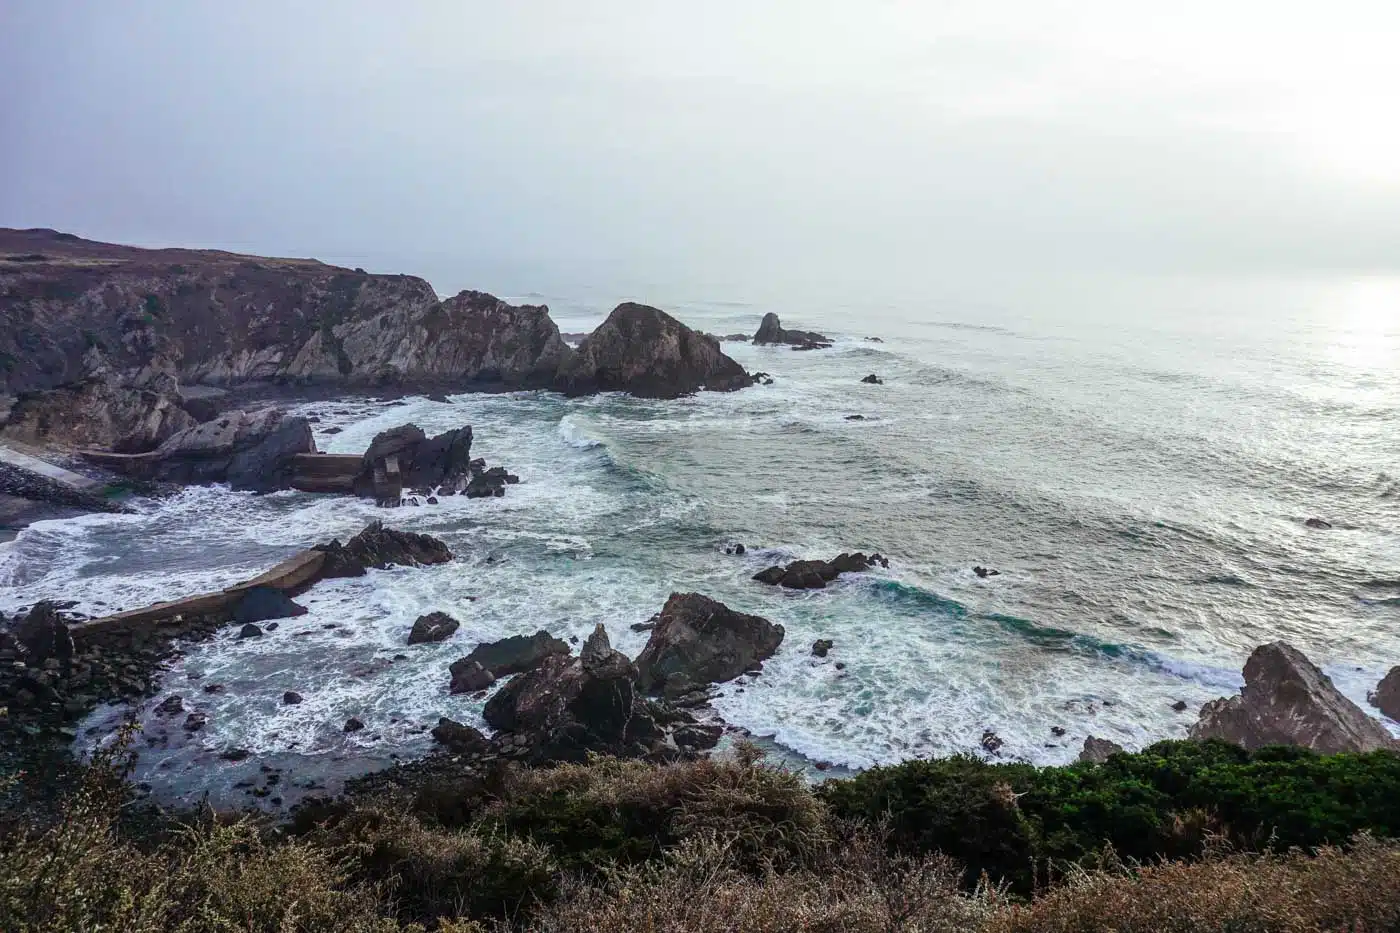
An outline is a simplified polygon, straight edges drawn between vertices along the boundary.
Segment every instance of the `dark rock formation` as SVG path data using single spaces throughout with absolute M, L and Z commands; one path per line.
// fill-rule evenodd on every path
M 987 578 L 987 577 L 1000 575 L 1000 571 L 995 569 L 988 568 L 981 566 L 974 566 L 973 571 L 976 576 L 980 578 Z
M 1384 678 L 1380 681 L 1375 690 L 1368 694 L 1369 703 L 1379 709 L 1382 714 L 1393 720 L 1400 721 L 1400 665 L 1392 668 Z
M 13 623 L 9 634 L 13 642 L 11 649 L 32 668 L 44 668 L 49 661 L 55 661 L 65 667 L 74 656 L 75 648 L 72 636 L 68 626 L 58 614 L 56 607 L 51 601 L 42 601 L 35 604 L 24 617 Z
M 637 659 L 638 683 L 647 692 L 664 692 L 669 696 L 678 696 L 703 685 L 731 680 L 773 656 L 784 637 L 784 628 L 760 617 L 736 612 L 717 601 L 696 593 L 678 594 L 671 595 L 658 617 L 647 644 Z
M 485 687 L 498 678 L 531 670 L 539 666 L 548 658 L 556 656 L 569 656 L 571 651 L 567 643 L 541 630 L 530 636 L 513 636 L 494 642 L 480 644 L 466 656 L 451 665 L 452 680 L 451 693 L 474 692 Z M 492 678 L 483 684 L 480 672 L 484 672 Z
M 301 694 L 293 691 L 288 691 L 283 693 L 282 701 L 284 705 L 296 705 L 302 703 L 304 698 Z
M 0 370 L 0 394 L 49 389 L 85 378 L 82 358 L 91 348 L 101 348 L 117 372 L 136 374 L 158 354 L 172 360 L 180 382 L 219 385 L 266 381 L 375 385 L 390 383 L 440 383 L 461 386 L 547 387 L 567 350 L 545 307 L 513 307 L 480 292 L 465 292 L 442 302 L 424 280 L 403 275 L 371 275 L 307 260 L 272 259 L 207 250 L 150 250 L 88 241 L 49 230 L 0 230 L 0 254 L 42 255 L 44 260 L 0 266 L 0 358 L 11 362 Z
M 1304 524 L 1307 528 L 1318 530 L 1329 530 L 1333 528 L 1332 524 L 1326 520 L 1314 517 L 1306 520 Z
M 831 347 L 831 340 L 820 333 L 783 329 L 779 317 L 774 313 L 770 312 L 765 314 L 753 339 L 754 345 L 790 345 L 805 349 L 815 349 Z
M 241 626 L 238 633 L 237 638 L 241 640 L 244 639 L 260 637 L 264 634 L 263 630 L 257 625 L 250 622 Z
M 984 750 L 990 754 L 997 754 L 1004 744 L 1004 742 L 992 729 L 985 730 L 980 740 L 980 744 Z
M 250 588 L 233 608 L 233 622 L 238 623 L 251 623 L 295 617 L 307 614 L 308 610 L 295 602 L 282 590 L 260 586 Z
M 659 309 L 635 303 L 621 303 L 560 368 L 553 383 L 556 389 L 572 396 L 608 391 L 621 391 L 648 398 L 674 398 L 703 390 L 730 391 L 750 386 L 753 382 L 743 368 L 723 353 L 715 339 L 700 334 Z
M 175 715 L 185 711 L 183 702 L 183 698 L 179 695 L 170 695 L 155 708 L 155 712 L 160 715 Z
M 811 654 L 816 657 L 825 658 L 834 646 L 834 642 L 829 639 L 819 639 L 812 645 Z
M 860 381 L 865 384 L 883 385 L 883 380 L 873 373 L 862 378 Z
M 359 719 L 355 717 L 349 717 L 342 728 L 345 733 L 357 732 L 365 728 L 365 724 Z
M 408 645 L 438 642 L 444 640 L 454 633 L 461 625 L 458 621 L 445 613 L 438 611 L 421 616 L 414 622 L 407 640 Z
M 611 648 L 606 632 L 600 624 L 585 644 L 579 658 L 552 654 L 538 667 L 513 679 L 487 702 L 483 715 L 491 728 L 523 737 L 530 760 L 538 763 L 556 761 L 584 761 L 590 752 L 632 757 L 649 754 L 664 736 L 646 700 L 634 689 L 638 670 L 626 656 Z
M 770 567 L 756 574 L 752 579 L 765 584 L 782 586 L 791 589 L 820 589 L 843 573 L 856 573 L 865 572 L 876 566 L 888 567 L 888 560 L 878 553 L 867 556 L 860 552 L 842 554 L 829 561 L 812 560 L 806 561 L 795 561 L 785 566 Z
M 393 565 L 411 566 L 440 564 L 452 560 L 452 554 L 442 541 L 427 535 L 384 528 L 381 522 L 375 521 L 343 545 L 337 540 L 315 547 L 327 555 L 317 579 L 363 576 L 368 568 L 383 569 Z
M 1358 752 L 1395 747 L 1387 730 L 1339 692 L 1328 677 L 1294 647 L 1281 641 L 1257 647 L 1244 666 L 1245 683 L 1240 695 L 1211 701 L 1202 708 L 1199 721 L 1189 730 L 1191 739 L 1220 738 L 1252 749 L 1271 744 L 1298 745 L 1323 753 Z
M 1174 702 L 1171 706 L 1172 710 L 1178 712 L 1183 712 L 1187 710 L 1188 706 L 1187 702 L 1183 700 L 1179 700 Z
M 1082 749 L 1078 757 L 1078 761 L 1090 763 L 1103 763 L 1112 755 L 1124 752 L 1124 748 L 1110 740 L 1098 738 L 1091 735 L 1086 738 Z
M 449 751 L 456 754 L 483 754 L 491 748 L 491 741 L 477 729 L 442 716 L 431 732 L 432 737 Z

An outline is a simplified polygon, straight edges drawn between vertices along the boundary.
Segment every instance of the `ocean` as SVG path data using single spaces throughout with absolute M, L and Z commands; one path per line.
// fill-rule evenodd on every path
M 748 369 L 772 373 L 774 385 L 665 402 L 610 395 L 573 400 L 546 393 L 309 402 L 322 450 L 358 453 L 377 432 L 410 420 L 431 433 L 471 423 L 476 454 L 521 476 L 502 499 L 443 498 L 440 504 L 383 511 L 362 500 L 288 492 L 260 496 L 207 487 L 137 504 L 137 513 L 40 522 L 0 548 L 0 608 L 8 612 L 42 598 L 78 600 L 77 610 L 98 614 L 232 584 L 311 544 L 352 535 L 371 520 L 442 537 L 458 557 L 440 568 L 399 568 L 322 584 L 298 600 L 311 610 L 260 639 L 238 641 L 232 629 L 185 652 L 150 705 L 173 692 L 210 717 L 204 730 L 143 751 L 136 776 L 169 797 L 230 793 L 237 767 L 217 759 L 229 747 L 326 779 L 429 751 L 427 731 L 442 714 L 480 726 L 481 701 L 448 695 L 448 665 L 479 641 L 538 630 L 581 639 L 603 622 L 617 647 L 635 656 L 647 637 L 628 628 L 658 612 L 670 592 L 697 591 L 784 625 L 787 640 L 761 676 L 723 686 L 714 707 L 784 761 L 817 777 L 917 757 L 983 752 L 986 730 L 1001 738 L 1001 759 L 1069 763 L 1089 733 L 1133 747 L 1184 735 L 1203 702 L 1238 690 L 1241 666 L 1254 645 L 1282 638 L 1304 650 L 1357 703 L 1400 657 L 1400 471 L 1394 425 L 1400 409 L 1400 287 L 1364 281 L 1102 291 L 1001 305 L 940 301 L 774 303 L 642 296 L 708 333 L 753 332 L 765 310 L 836 338 L 832 349 L 809 352 L 726 343 L 723 349 Z M 749 579 L 772 563 L 860 549 L 887 555 L 891 567 L 797 594 Z M 591 330 L 621 296 L 525 295 L 510 300 L 548 303 L 563 332 Z M 441 645 L 404 646 L 413 619 L 434 609 L 451 613 L 463 627 Z M 95 714 L 80 743 L 109 732 L 121 710 Z M 818 637 L 836 643 L 826 659 L 809 654 Z M 352 715 L 368 727 L 347 736 L 341 725 Z M 287 689 L 306 701 L 284 707 Z

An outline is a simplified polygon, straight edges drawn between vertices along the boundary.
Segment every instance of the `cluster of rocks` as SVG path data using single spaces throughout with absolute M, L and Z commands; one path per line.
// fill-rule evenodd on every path
M 653 621 L 649 642 L 635 661 L 613 648 L 604 626 L 598 625 L 576 657 L 566 643 L 543 632 L 481 645 L 451 666 L 451 692 L 480 692 L 501 677 L 515 675 L 486 702 L 482 716 L 495 733 L 490 739 L 469 726 L 444 718 L 432 733 L 450 752 L 490 758 L 502 756 L 534 764 L 583 760 L 591 753 L 669 761 L 714 747 L 725 730 L 721 721 L 702 721 L 689 710 L 707 702 L 706 688 L 756 670 L 775 653 L 784 636 L 783 628 L 760 617 L 739 613 L 701 594 L 673 594 Z
M 27 614 L 0 627 L 0 745 L 12 734 L 16 740 L 34 738 L 73 739 L 72 724 L 103 702 L 155 695 L 161 664 L 178 651 L 180 643 L 205 638 L 234 622 L 241 622 L 240 637 L 257 637 L 276 629 L 276 622 L 260 627 L 257 623 L 301 614 L 307 611 L 279 589 L 255 586 L 242 591 L 239 599 L 200 611 L 196 609 L 150 624 L 112 624 L 112 619 L 81 620 L 65 618 L 53 602 L 38 602 Z M 439 564 L 453 557 L 443 542 L 429 536 L 386 529 L 377 521 L 343 544 L 336 539 L 315 549 L 326 553 L 316 573 L 302 582 L 299 591 L 327 578 L 362 576 L 368 568 Z M 182 704 L 179 712 L 187 712 L 184 728 L 193 732 L 203 727 L 205 714 L 197 710 L 185 711 Z M 198 597 L 187 601 L 191 607 L 209 606 Z M 223 688 L 217 684 L 204 687 L 210 694 Z M 166 714 L 173 714 L 176 701 L 170 700 Z
M 779 317 L 775 313 L 769 312 L 763 317 L 759 327 L 752 339 L 754 345 L 789 345 L 795 350 L 809 350 L 829 348 L 833 344 L 829 337 L 816 332 L 783 329 Z
M 470 498 L 501 497 L 507 485 L 519 483 L 519 477 L 500 467 L 488 467 L 484 459 L 471 457 L 472 426 L 457 428 L 429 438 L 419 426 L 410 423 L 379 433 L 372 441 L 362 458 L 359 470 L 351 483 L 356 495 L 375 499 L 381 506 L 395 506 L 405 502 L 405 491 L 428 500 L 429 504 L 436 504 L 436 497 L 462 494 Z
M 877 566 L 888 568 L 890 562 L 877 552 L 868 556 L 861 552 L 842 553 L 830 561 L 812 560 L 801 560 L 768 568 L 754 575 L 753 579 L 759 582 L 791 589 L 821 589 L 842 574 L 866 572 Z

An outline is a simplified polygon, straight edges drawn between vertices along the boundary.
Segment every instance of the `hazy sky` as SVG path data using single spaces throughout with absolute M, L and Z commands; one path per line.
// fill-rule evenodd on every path
M 0 226 L 50 226 L 97 238 L 299 255 L 426 275 L 443 292 L 471 285 L 509 292 L 607 283 L 683 283 L 721 293 L 758 289 L 936 289 L 951 279 L 1033 277 L 1041 271 L 1400 272 L 1400 3 L 1326 2 L 1047 2 L 604 2 L 261 2 L 0 0 Z

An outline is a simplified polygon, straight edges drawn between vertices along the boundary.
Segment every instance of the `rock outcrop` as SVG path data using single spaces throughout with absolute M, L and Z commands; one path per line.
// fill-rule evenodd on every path
M 752 579 L 759 582 L 791 589 L 820 589 L 843 573 L 864 573 L 876 566 L 889 567 L 888 560 L 878 553 L 867 556 L 861 552 L 841 554 L 830 561 L 811 560 L 791 562 L 787 565 L 770 567 L 756 574 Z
M 440 642 L 451 636 L 460 627 L 460 623 L 448 614 L 438 611 L 421 616 L 414 622 L 407 639 L 407 644 L 411 645 Z
M 483 754 L 492 746 L 490 740 L 476 729 L 443 716 L 431 731 L 433 738 L 450 752 L 456 754 Z
M 451 681 L 450 690 L 453 694 L 474 692 L 487 687 L 497 679 L 535 669 L 552 657 L 566 657 L 572 653 L 568 644 L 541 629 L 531 636 L 513 636 L 494 642 L 479 644 L 467 655 L 450 665 Z
M 818 349 L 831 347 L 831 340 L 820 333 L 783 329 L 779 317 L 774 313 L 770 312 L 765 314 L 757 331 L 751 341 L 756 345 L 790 345 L 799 349 Z
M 1211 701 L 1202 708 L 1199 721 L 1190 729 L 1189 737 L 1199 740 L 1218 738 L 1252 749 L 1271 744 L 1299 745 L 1323 753 L 1360 752 L 1395 747 L 1387 730 L 1339 692 L 1328 677 L 1294 647 L 1281 641 L 1256 647 L 1244 667 L 1245 684 L 1240 695 Z
M 1375 690 L 1368 694 L 1368 701 L 1387 717 L 1393 720 L 1400 721 L 1400 666 L 1395 666 L 1388 673 L 1378 684 Z
M 1100 764 L 1106 761 L 1113 755 L 1123 753 L 1125 748 L 1115 742 L 1090 735 L 1085 740 L 1081 751 L 1078 757 L 1078 762 L 1083 762 Z
M 528 758 L 536 763 L 585 760 L 590 752 L 634 758 L 657 751 L 664 734 L 645 698 L 636 689 L 637 669 L 626 656 L 612 648 L 603 626 L 599 625 L 585 644 L 580 656 L 551 655 L 538 667 L 513 679 L 487 701 L 483 715 L 488 725 L 500 732 L 513 734 L 529 750 Z
M 752 385 L 752 380 L 741 366 L 722 352 L 717 341 L 693 330 L 659 309 L 633 302 L 618 305 L 602 325 L 586 338 L 560 368 L 554 380 L 555 389 L 572 396 L 618 390 L 642 397 L 670 399 L 702 390 L 731 391 Z
M 326 556 L 316 579 L 325 579 L 363 576 L 369 568 L 382 569 L 395 565 L 408 566 L 441 564 L 452 560 L 453 554 L 442 541 L 429 535 L 384 528 L 381 522 L 374 521 L 343 545 L 337 539 L 313 549 L 325 552 Z
M 413 383 L 512 388 L 547 387 L 567 350 L 544 306 L 513 307 L 487 294 L 468 291 L 442 302 L 426 281 L 410 276 L 369 274 L 308 260 L 263 258 L 211 250 L 145 249 L 89 241 L 50 230 L 0 230 L 0 361 L 0 393 L 47 389 L 85 378 L 81 360 L 90 347 L 102 348 L 118 372 L 139 372 L 159 349 L 175 362 L 179 382 L 225 385 L 264 381 L 373 385 Z
M 758 616 L 736 612 L 717 601 L 696 593 L 672 594 L 656 619 L 647 644 L 637 659 L 638 683 L 645 692 L 679 696 L 709 684 L 728 681 L 755 667 L 775 653 L 785 634 L 783 627 Z

